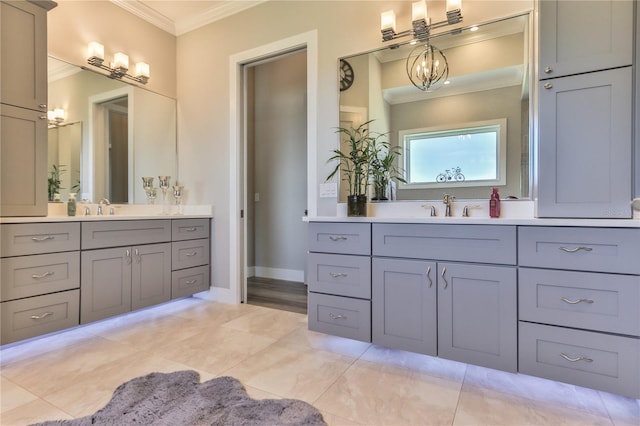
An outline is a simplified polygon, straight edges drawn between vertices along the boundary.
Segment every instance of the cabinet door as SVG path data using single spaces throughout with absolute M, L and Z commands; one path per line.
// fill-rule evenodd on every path
M 550 78 L 631 65 L 633 56 L 633 0 L 579 1 L 545 0 L 539 2 L 540 6 L 539 20 L 540 24 L 539 75 L 540 79 Z
M 2 46 L 0 53 L 0 66 L 2 78 L 0 82 L 1 103 L 46 112 L 47 94 L 47 26 L 46 7 L 53 6 L 42 2 L 42 7 L 26 1 L 1 1 L 0 6 L 0 26 Z
M 438 356 L 448 359 L 513 372 L 517 370 L 517 280 L 516 268 L 509 267 L 446 263 L 438 263 Z
M 47 216 L 47 157 L 48 153 L 47 140 L 47 122 L 45 113 L 4 105 L 0 105 L 0 188 L 1 198 L 0 215 L 5 216 Z M 2 81 L 6 79 L 3 72 Z
M 373 343 L 404 350 L 435 356 L 437 352 L 436 269 L 436 262 L 413 260 L 374 258 L 372 266 L 372 339 Z
M 123 247 L 119 248 L 85 251 L 81 252 L 81 323 L 87 323 L 131 311 L 131 273 L 132 257 L 130 248 Z
M 133 260 L 132 265 L 131 298 L 131 307 L 133 310 L 161 303 L 170 300 L 171 296 L 171 243 L 158 244 L 139 246 L 132 249 Z
M 632 83 L 631 67 L 618 69 L 562 78 L 540 82 L 539 101 L 539 180 L 538 217 L 630 218 L 632 143 L 631 105 Z

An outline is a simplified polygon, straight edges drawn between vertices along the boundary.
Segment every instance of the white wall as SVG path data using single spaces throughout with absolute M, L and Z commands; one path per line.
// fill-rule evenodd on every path
M 306 169 L 306 77 L 306 51 L 255 66 L 254 80 L 255 158 L 254 193 L 248 194 L 249 206 L 253 205 L 255 222 L 254 232 L 255 238 L 254 255 L 256 276 L 302 282 L 306 255 L 306 225 L 300 220 L 307 206 Z M 255 193 L 259 194 L 259 202 L 251 197 Z

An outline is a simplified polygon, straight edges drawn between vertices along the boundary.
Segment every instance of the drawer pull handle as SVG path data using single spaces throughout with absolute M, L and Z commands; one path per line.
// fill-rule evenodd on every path
M 347 240 L 348 239 L 347 237 L 342 235 L 338 236 L 332 236 L 334 235 L 330 236 L 329 235 L 330 240 L 335 241 Z
M 590 304 L 594 303 L 594 301 L 590 299 L 584 299 L 584 298 L 573 300 L 568 299 L 564 297 L 560 297 L 561 300 L 566 303 L 571 304 L 587 303 Z
M 448 281 L 446 279 L 445 275 L 446 271 L 446 267 L 444 267 L 441 275 L 443 279 L 444 283 L 444 287 L 442 288 L 446 289 L 448 286 Z
M 563 353 L 559 354 L 566 360 L 570 362 L 578 362 L 582 361 L 587 362 L 593 362 L 593 359 L 586 357 L 581 356 L 574 358 L 571 357 Z
M 42 274 L 38 275 L 39 274 L 33 274 L 32 277 L 34 279 L 40 279 L 44 278 L 48 276 L 54 275 L 54 272 L 52 271 L 47 271 Z
M 39 315 L 33 315 L 32 314 L 31 319 L 36 320 L 44 319 L 45 318 L 54 314 L 54 313 L 49 311 Z
M 132 261 L 131 254 L 131 252 L 128 248 L 126 251 L 127 264 L 130 265 L 131 265 Z
M 336 278 L 342 277 L 346 277 L 349 275 L 345 273 L 340 273 L 330 272 L 331 277 Z
M 54 236 L 47 235 L 49 236 L 39 237 L 32 237 L 31 240 L 35 242 L 43 242 L 49 240 L 53 240 L 54 238 Z
M 333 320 L 344 320 L 348 318 L 344 315 L 342 315 L 340 314 L 336 315 L 332 313 L 329 313 L 329 317 Z
M 429 282 L 429 286 L 427 287 L 431 288 L 433 283 L 431 277 L 430 279 L 431 266 L 428 266 L 426 273 L 427 278 Z
M 185 228 L 185 231 L 188 232 L 193 232 L 197 231 L 197 227 L 191 227 L 189 228 Z
M 185 256 L 190 257 L 194 256 L 198 254 L 197 250 L 196 252 L 191 252 L 185 253 Z
M 185 281 L 185 284 L 188 285 L 192 285 L 198 282 L 197 281 L 196 279 L 195 279 L 191 279 L 193 280 L 189 280 Z
M 134 253 L 136 257 L 136 263 L 141 263 L 142 258 L 140 254 L 139 249 L 135 249 Z
M 581 246 L 571 249 L 564 247 L 559 247 L 559 249 L 565 252 L 570 253 L 575 253 L 579 251 L 586 251 L 588 252 L 593 250 L 592 248 L 583 246 Z

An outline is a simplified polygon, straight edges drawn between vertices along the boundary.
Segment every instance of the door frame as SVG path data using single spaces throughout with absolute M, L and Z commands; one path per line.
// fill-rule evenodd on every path
M 307 61 L 307 201 L 309 215 L 315 216 L 317 209 L 317 166 L 316 162 L 317 142 L 318 55 L 318 39 L 317 30 L 313 30 L 232 55 L 229 62 L 230 114 L 229 139 L 230 143 L 229 164 L 229 281 L 229 288 L 211 287 L 211 294 L 215 300 L 228 303 L 240 304 L 246 282 L 245 276 L 246 264 L 246 221 L 240 218 L 241 211 L 246 211 L 246 180 L 245 176 L 246 156 L 246 142 L 244 124 L 244 65 L 270 57 L 277 56 L 295 50 L 306 49 Z

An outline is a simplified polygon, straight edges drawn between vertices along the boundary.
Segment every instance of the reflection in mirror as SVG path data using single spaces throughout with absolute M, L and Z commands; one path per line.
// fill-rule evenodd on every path
M 82 122 L 72 122 L 74 123 L 53 124 L 49 126 L 48 133 L 48 171 L 54 170 L 54 165 L 60 172 L 60 189 L 55 192 L 67 194 L 71 192 L 79 193 L 81 191 L 80 168 L 80 161 L 82 138 Z
M 111 79 L 104 75 L 49 57 L 49 70 L 48 101 L 50 109 L 58 108 L 64 109 L 65 119 L 57 124 L 59 129 L 64 129 L 69 121 L 82 123 L 77 151 L 68 156 L 79 158 L 79 191 L 70 191 L 74 183 L 62 185 L 62 200 L 66 201 L 69 192 L 78 192 L 78 199 L 96 202 L 105 197 L 114 203 L 146 203 L 146 197 L 142 187 L 142 176 L 165 175 L 177 176 L 176 125 L 176 104 L 175 100 L 133 85 Z M 50 153 L 49 164 L 64 164 L 64 158 L 55 157 L 53 146 L 57 146 L 53 140 L 59 136 L 50 132 Z M 74 175 L 68 171 L 61 178 L 74 179 Z
M 443 52 L 449 67 L 448 82 L 426 92 L 419 89 L 408 78 L 407 57 L 416 46 L 408 43 L 345 58 L 354 69 L 355 79 L 351 87 L 340 93 L 340 126 L 345 127 L 374 119 L 371 131 L 387 133 L 391 145 L 403 147 L 401 159 L 407 184 L 398 183 L 397 200 L 441 199 L 444 192 L 455 194 L 457 199 L 487 199 L 491 193 L 491 187 L 498 187 L 503 197 L 528 198 L 530 190 L 529 123 L 530 49 L 529 14 L 432 36 L 428 42 Z M 344 202 L 346 194 L 341 191 L 340 201 Z

